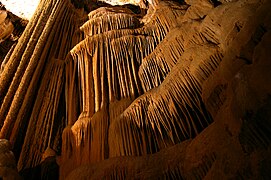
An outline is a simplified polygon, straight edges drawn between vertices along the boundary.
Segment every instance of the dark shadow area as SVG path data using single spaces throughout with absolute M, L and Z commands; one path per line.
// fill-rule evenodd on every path
M 58 180 L 59 178 L 59 167 L 56 161 L 56 157 L 48 157 L 39 165 L 33 168 L 26 169 L 20 172 L 20 175 L 26 180 L 39 180 L 37 179 L 44 180 Z

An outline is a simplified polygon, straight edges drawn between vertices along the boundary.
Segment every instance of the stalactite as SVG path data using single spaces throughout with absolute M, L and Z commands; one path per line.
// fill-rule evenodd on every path
M 105 32 L 116 29 L 119 29 L 134 28 L 139 26 L 139 20 L 134 16 L 136 15 L 132 15 L 121 13 L 118 14 L 114 13 L 115 14 L 111 13 L 113 14 L 108 14 L 101 16 L 93 18 L 88 21 L 80 28 L 84 33 L 86 36 L 93 36 L 93 35 Z
M 44 152 L 46 148 L 52 145 L 51 138 L 52 140 L 52 128 L 56 125 L 54 121 L 57 112 L 60 95 L 62 91 L 63 82 L 63 70 L 64 72 L 63 60 L 54 60 L 52 64 L 46 71 L 47 77 L 43 79 L 42 83 L 43 85 L 39 92 L 38 97 L 43 96 L 43 98 L 37 100 L 35 104 L 35 108 L 33 109 L 33 113 L 29 122 L 28 128 L 20 157 L 18 164 L 18 168 L 20 169 L 28 167 L 33 167 L 40 163 L 41 159 L 41 152 Z M 15 134 L 10 138 L 13 139 L 18 135 Z M 30 157 L 26 158 L 27 154 L 31 154 L 31 159 Z M 36 145 L 34 147 L 29 146 L 31 143 Z M 33 127 L 34 127 L 38 130 L 33 132 Z
M 97 9 L 92 11 L 88 14 L 89 19 L 100 17 L 104 15 L 108 15 L 117 13 L 121 13 L 133 15 L 135 14 L 130 10 L 126 8 L 118 7 L 101 7 Z
M 160 85 L 170 71 L 172 67 L 176 64 L 182 53 L 184 52 L 183 37 L 179 31 L 177 30 L 173 30 L 169 32 L 168 36 L 161 42 L 164 45 L 159 45 L 156 47 L 154 51 L 143 59 L 142 63 L 139 69 L 139 76 L 142 83 L 142 86 L 145 92 L 151 89 Z M 149 80 L 152 79 L 151 81 Z
M 45 24 L 44 21 L 46 21 L 48 17 L 48 11 L 43 12 L 42 9 L 43 8 L 50 10 L 49 8 L 51 4 L 47 2 L 46 6 L 46 1 L 42 1 L 39 5 L 38 9 L 35 13 L 33 17 L 33 21 L 30 22 L 28 26 L 19 40 L 19 42 L 14 51 L 17 52 L 12 54 L 11 58 L 14 61 L 9 61 L 9 62 L 6 66 L 0 77 L 1 81 L 0 86 L 0 100 L 1 106 L 3 102 L 3 98 L 4 98 L 13 79 L 13 77 L 20 63 L 21 65 L 21 69 L 25 70 L 25 65 L 24 66 L 21 64 L 25 64 L 25 61 L 28 62 L 29 56 L 31 56 L 31 52 L 33 51 L 33 44 L 35 45 L 37 41 L 39 38 L 38 37 L 43 29 Z M 29 52 L 26 57 L 25 52 L 25 51 Z M 45 19 L 42 22 L 41 19 Z M 40 26 L 35 26 L 38 24 Z M 17 87 L 18 85 L 20 83 L 17 83 Z
M 77 78 L 76 79 L 78 73 L 77 61 L 75 60 L 73 61 L 71 56 L 72 55 L 68 54 L 65 63 L 65 67 L 66 71 L 65 75 L 66 79 L 65 86 L 65 99 L 67 111 L 66 112 L 66 124 L 70 126 L 76 121 L 80 113 L 80 108 L 79 104 L 80 100 L 79 95 L 79 87 L 78 83 Z
M 187 52 L 190 56 L 184 55 L 175 66 L 159 87 L 150 90 L 146 100 L 146 96 L 141 96 L 126 109 L 115 122 L 111 124 L 109 133 L 110 151 L 110 156 L 129 155 L 139 155 L 144 154 L 149 151 L 152 153 L 170 145 L 177 143 L 195 136 L 210 123 L 213 122 L 203 104 L 201 96 L 201 89 L 204 82 L 217 68 L 223 56 L 218 49 L 207 44 L 207 45 L 200 47 L 195 51 L 195 47 L 190 49 L 197 54 L 191 55 L 191 52 Z M 150 135 L 150 140 L 145 138 L 147 133 Z M 148 148 L 140 144 L 147 144 Z M 202 51 L 206 51 L 203 57 Z M 193 60 L 193 66 L 189 63 Z M 130 140 L 132 137 L 134 140 Z
M 64 121 L 63 117 L 58 117 L 60 109 L 60 98 L 63 94 L 64 66 L 64 60 L 69 50 L 83 38 L 82 34 L 78 32 L 79 26 L 83 23 L 77 18 L 83 16 L 82 10 L 75 10 L 72 4 L 68 1 L 62 1 L 42 1 L 32 20 L 16 46 L 1 74 L 1 94 L 1 120 L 3 124 L 1 131 L 1 137 L 5 137 L 9 138 L 13 146 L 16 147 L 19 158 L 18 166 L 19 170 L 36 166 L 40 163 L 42 155 L 46 148 L 55 148 L 55 143 L 56 139 L 51 136 L 55 136 L 63 124 L 61 121 Z M 7 91 L 6 87 L 7 83 L 12 83 Z M 12 74 L 14 75 L 12 81 L 8 81 Z M 57 117 L 62 119 L 56 121 Z M 31 157 L 27 156 L 31 153 Z
M 116 39 L 119 35 L 119 33 L 122 37 L 124 34 L 130 35 L 129 34 L 139 33 L 139 34 L 147 32 L 149 32 L 151 36 L 155 37 L 155 39 L 158 37 L 162 38 L 165 34 L 167 28 L 161 28 L 167 23 L 165 23 L 167 19 L 166 20 L 162 20 L 158 19 L 158 16 L 157 16 L 154 24 L 158 24 L 156 25 L 151 25 L 149 29 L 149 30 L 145 28 L 141 29 L 136 29 L 135 31 L 131 30 L 127 30 L 111 31 L 102 34 L 98 34 L 90 38 L 86 38 L 84 41 L 79 44 L 72 50 L 72 54 L 76 54 L 75 52 L 83 48 L 83 49 L 87 49 L 88 54 L 92 56 L 95 55 L 94 50 L 95 52 L 95 47 L 99 46 L 100 38 L 104 39 L 103 42 L 105 42 L 105 47 L 107 47 L 111 52 L 111 46 L 107 43 L 111 41 L 111 39 Z M 155 42 L 151 43 L 145 48 L 143 47 L 142 51 L 141 52 L 145 54 L 143 55 L 145 56 L 151 52 L 157 42 L 156 40 Z M 120 87 L 115 82 L 114 83 L 110 77 L 108 79 L 109 83 L 113 83 L 113 85 L 109 85 L 109 89 L 110 99 L 113 99 L 112 94 L 111 86 L 116 87 Z M 97 9 L 96 11 L 91 13 L 89 16 L 92 17 L 96 17 L 95 14 L 99 14 L 98 18 L 99 17 L 107 17 L 97 13 L 99 12 Z M 111 75 L 112 70 L 114 71 L 114 68 L 110 71 L 109 66 L 114 66 L 114 64 L 110 63 L 107 67 L 108 75 L 108 76 L 112 76 Z M 129 81 L 122 79 L 124 78 L 120 78 L 121 82 L 118 84 L 122 85 L 126 85 L 125 84 L 124 82 L 128 82 Z M 123 91 L 121 91 L 121 97 L 126 97 L 127 92 Z M 123 47 L 123 45 L 121 46 L 113 45 L 112 48 L 113 52 L 115 52 L 115 47 Z M 139 51 L 135 50 L 136 58 L 139 59 L 143 57 L 144 56 L 138 57 L 137 53 L 141 51 Z M 115 59 L 119 59 L 118 52 L 117 54 Z M 137 88 L 139 88 L 138 79 L 136 83 L 137 84 Z M 144 53 L 144 49 L 150 51 L 145 53 L 145 52 Z M 151 40 L 151 38 L 146 38 L 147 41 Z M 116 95 L 116 90 L 112 90 L 115 91 L 115 96 L 119 96 L 120 95 Z M 118 77 L 123 77 L 120 73 Z M 103 9 L 102 9 L 99 11 L 107 11 Z M 135 56 L 132 54 L 130 52 L 131 56 Z M 156 27 L 160 27 L 157 30 Z M 123 90 L 123 87 L 119 89 Z M 159 32 L 155 33 L 153 33 L 157 31 Z M 115 40 L 111 42 L 116 42 Z M 130 42 L 126 40 L 125 42 Z M 96 97 L 99 99 L 99 96 Z M 98 110 L 98 107 L 95 109 Z M 98 87 L 94 85 L 96 88 Z M 134 73 L 135 71 L 133 68 Z M 135 77 L 135 73 L 132 74 L 134 74 Z M 128 86 L 123 86 L 126 87 Z M 133 67 L 134 68 L 134 64 Z M 96 105 L 97 106 L 97 102 Z
M 118 97 L 117 93 L 117 89 L 114 89 L 117 86 L 120 92 L 120 98 L 135 97 L 141 93 L 142 95 L 140 82 L 137 73 L 139 64 L 141 64 L 141 60 L 149 54 L 154 50 L 155 44 L 154 39 L 150 36 L 132 36 L 128 35 L 130 36 L 125 36 L 120 38 L 114 39 L 111 43 L 113 50 L 112 55 L 113 53 L 113 58 L 110 63 L 112 68 L 110 72 L 115 72 L 116 78 L 111 80 L 115 97 Z M 119 82 L 115 82 L 118 78 Z M 113 68 L 116 67 L 116 69 Z
M 173 19 L 180 14 L 171 12 L 169 17 L 161 18 L 162 15 L 152 16 L 153 21 L 140 28 L 139 23 L 136 17 L 126 10 L 120 9 L 114 10 L 107 8 L 101 8 L 89 13 L 90 20 L 81 27 L 81 30 L 88 35 L 70 51 L 70 55 L 66 63 L 66 76 L 67 84 L 66 84 L 68 96 L 66 96 L 67 109 L 72 109 L 72 112 L 80 113 L 78 119 L 68 111 L 68 123 L 72 125 L 71 130 L 65 130 L 63 137 L 64 146 L 68 148 L 68 152 L 63 152 L 64 156 L 63 161 L 70 159 L 75 164 L 60 168 L 64 178 L 68 168 L 72 169 L 81 164 L 99 161 L 109 156 L 107 144 L 109 123 L 116 121 L 118 117 L 135 98 L 142 94 L 142 87 L 137 72 L 143 58 L 149 55 L 166 35 L 170 28 L 177 26 L 174 20 L 167 22 L 169 18 Z M 82 103 L 76 107 L 73 107 L 76 101 Z M 163 9 L 170 8 L 167 3 L 163 5 L 167 7 Z M 143 148 L 138 148 L 137 153 Z M 114 107 L 117 103 L 119 108 Z M 133 28 L 131 29 L 121 29 L 123 28 Z M 100 143 L 100 148 L 96 147 Z M 78 73 L 78 79 L 75 77 Z M 80 87 L 78 90 L 76 86 Z
M 5 120 L 1 119 L 1 122 L 5 122 L 1 130 L 1 137 L 9 138 L 11 133 L 11 127 L 13 127 L 14 122 L 22 104 L 23 98 L 25 97 L 26 91 L 32 90 L 34 89 L 25 89 L 30 83 L 31 79 L 38 64 L 44 62 L 37 59 L 40 58 L 43 48 L 53 24 L 53 22 L 56 17 L 57 13 L 57 9 L 52 10 L 52 17 L 47 24 L 43 34 L 38 40 L 35 47 L 33 43 L 31 47 L 33 54 L 33 56 L 27 49 L 24 53 L 26 57 L 22 59 L 11 84 L 2 104 L 0 113 L 2 118 L 6 117 Z M 45 8 L 47 9 L 47 14 L 45 15 L 45 19 L 48 18 L 50 9 Z M 34 32 L 33 35 L 40 35 Z M 17 96 L 13 97 L 16 92 Z M 41 21 L 45 20 L 41 17 Z M 50 3 L 49 6 L 53 6 Z M 42 28 L 40 34 L 43 30 Z M 18 82 L 21 81 L 21 83 Z

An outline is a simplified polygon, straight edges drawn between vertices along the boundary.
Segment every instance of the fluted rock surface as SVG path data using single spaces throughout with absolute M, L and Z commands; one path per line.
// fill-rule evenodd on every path
M 175 19 L 175 26 L 168 23 L 164 34 L 151 53 L 144 55 L 139 65 L 138 74 L 144 94 L 135 99 L 118 117 L 110 119 L 109 132 L 109 155 L 110 159 L 96 164 L 84 165 L 78 168 L 70 174 L 68 179 L 79 178 L 85 178 L 98 179 L 102 177 L 114 179 L 129 179 L 135 177 L 141 179 L 165 178 L 182 179 L 198 179 L 239 178 L 243 179 L 250 178 L 270 178 L 270 130 L 270 95 L 271 89 L 269 81 L 270 73 L 269 69 L 271 64 L 270 54 L 266 49 L 271 41 L 270 32 L 270 12 L 271 4 L 267 1 L 241 1 L 225 2 L 216 7 L 208 1 L 186 2 L 191 5 L 187 10 L 186 5 L 181 6 L 185 12 L 181 17 Z M 154 12 L 154 17 L 164 5 L 162 1 L 156 8 L 158 12 Z M 166 8 L 177 14 L 176 10 L 167 4 Z M 128 156 L 133 155 L 133 157 L 124 157 L 110 158 L 117 156 Z M 181 143 L 170 148 L 168 147 L 177 143 Z M 144 155 L 160 151 L 152 155 Z M 214 120 L 211 126 L 207 125 Z M 123 53 L 126 48 L 121 48 Z
M 18 162 L 18 168 L 26 178 L 42 177 L 46 179 L 51 165 L 54 172 L 58 171 L 58 162 L 60 179 L 98 179 L 105 178 L 118 179 L 137 178 L 141 179 L 166 178 L 180 179 L 255 178 L 268 178 L 271 165 L 270 150 L 271 119 L 270 98 L 271 91 L 270 82 L 271 55 L 268 49 L 271 42 L 270 30 L 271 26 L 271 3 L 267 0 L 242 0 L 230 1 L 188 0 L 184 2 L 162 1 L 139 1 L 141 12 L 136 12 L 133 6 L 112 6 L 102 3 L 61 0 L 42 0 L 36 12 L 13 51 L 6 59 L 6 64 L 0 74 L 0 106 L 1 138 L 9 138 Z M 40 166 L 44 168 L 34 177 L 29 175 L 32 169 Z
M 32 168 L 41 163 L 42 155 L 46 149 L 52 149 L 59 154 L 60 150 L 61 133 L 64 128 L 65 120 L 65 92 L 63 88 L 64 84 L 65 58 L 71 48 L 78 43 L 82 36 L 77 30 L 81 24 L 82 10 L 78 10 L 68 1 L 41 1 L 38 8 L 18 42 L 11 55 L 7 58 L 5 66 L 0 75 L 0 102 L 1 106 L 0 113 L 1 130 L 0 137 L 9 139 L 14 149 L 14 152 L 18 161 L 18 169 L 21 171 L 25 169 Z

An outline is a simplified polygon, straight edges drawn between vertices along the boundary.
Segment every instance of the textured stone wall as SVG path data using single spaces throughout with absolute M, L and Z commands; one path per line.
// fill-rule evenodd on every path
M 270 71 L 271 65 L 269 47 L 271 39 L 270 35 L 271 3 L 267 0 L 250 0 L 220 1 L 198 0 L 181 2 L 165 1 L 141 2 L 138 10 L 133 6 L 111 6 L 107 4 L 90 2 L 82 5 L 79 1 L 71 2 L 67 0 L 43 0 L 10 55 L 6 56 L 5 65 L 0 73 L 0 117 L 1 127 L 0 136 L 10 141 L 16 158 L 18 170 L 27 179 L 43 178 L 78 179 L 129 179 L 133 178 L 146 179 L 168 178 L 177 179 L 202 179 L 235 178 L 248 179 L 268 178 L 271 167 L 270 160 L 271 126 L 270 119 Z

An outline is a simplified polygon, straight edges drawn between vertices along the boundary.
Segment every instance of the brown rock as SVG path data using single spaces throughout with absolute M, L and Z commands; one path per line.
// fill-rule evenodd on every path
M 12 53 L 7 57 L 0 75 L 0 109 L 1 137 L 9 139 L 18 160 L 17 167 L 28 178 L 50 177 L 57 176 L 59 166 L 59 179 L 131 179 L 135 178 L 144 179 L 220 179 L 270 179 L 270 162 L 271 126 L 270 83 L 270 53 L 268 49 L 271 42 L 270 27 L 271 5 L 268 0 L 258 1 L 254 0 L 218 1 L 199 0 L 189 1 L 181 4 L 171 1 L 142 2 L 148 10 L 135 13 L 134 6 L 116 7 L 101 3 L 92 2 L 42 1 L 33 17 Z M 38 173 L 31 176 L 31 169 L 36 169 Z M 54 173 L 50 174 L 50 166 Z

